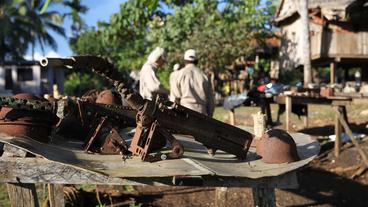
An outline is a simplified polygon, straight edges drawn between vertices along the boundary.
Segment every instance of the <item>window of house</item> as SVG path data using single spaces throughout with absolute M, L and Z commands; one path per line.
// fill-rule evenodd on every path
M 17 80 L 20 81 L 32 81 L 33 79 L 33 72 L 31 68 L 22 68 L 17 70 Z

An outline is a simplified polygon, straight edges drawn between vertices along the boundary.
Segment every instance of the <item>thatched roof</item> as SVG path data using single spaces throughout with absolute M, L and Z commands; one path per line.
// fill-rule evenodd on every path
M 329 20 L 338 18 L 340 20 L 346 20 L 347 16 L 347 10 L 355 4 L 363 5 L 368 1 L 364 0 L 309 0 L 309 10 L 316 10 L 316 9 L 320 10 L 324 17 Z M 286 20 L 298 14 L 298 0 L 281 0 L 281 1 L 277 10 L 275 20 L 274 20 L 276 24 L 280 24 L 281 22 Z

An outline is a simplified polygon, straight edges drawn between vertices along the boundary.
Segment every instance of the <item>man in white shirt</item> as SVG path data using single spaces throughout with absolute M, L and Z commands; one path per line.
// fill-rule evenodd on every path
M 141 70 L 139 75 L 140 81 L 139 92 L 141 96 L 145 99 L 153 100 L 155 99 L 157 95 L 167 95 L 169 93 L 167 89 L 165 89 L 159 80 L 156 75 L 157 69 L 159 68 L 165 63 L 166 59 L 166 55 L 164 49 L 159 47 L 156 47 L 150 54 L 147 59 L 147 61 L 143 66 Z
M 208 78 L 203 71 L 196 66 L 198 62 L 195 50 L 189 48 L 184 55 L 185 67 L 180 70 L 177 76 L 176 80 L 176 84 L 172 87 L 170 99 L 188 108 L 198 112 L 209 116 L 213 116 L 214 107 L 214 103 L 213 92 L 212 88 L 211 83 Z

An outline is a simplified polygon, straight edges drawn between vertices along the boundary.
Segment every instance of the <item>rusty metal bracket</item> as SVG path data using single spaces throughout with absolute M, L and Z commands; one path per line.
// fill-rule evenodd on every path
M 158 121 L 153 122 L 149 128 L 143 127 L 138 125 L 131 144 L 129 150 L 134 155 L 140 156 L 143 161 L 147 161 L 151 162 L 163 160 L 168 159 L 173 159 L 181 157 L 184 153 L 184 149 L 180 142 L 173 137 L 168 131 L 164 129 L 159 127 Z M 159 139 L 163 139 L 163 138 L 169 141 L 172 148 L 171 152 L 165 153 L 158 152 L 154 155 L 149 154 L 154 150 L 151 149 L 159 149 L 163 148 L 162 143 Z

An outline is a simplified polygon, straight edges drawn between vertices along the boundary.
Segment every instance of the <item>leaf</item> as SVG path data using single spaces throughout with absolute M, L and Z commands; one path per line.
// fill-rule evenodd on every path
M 43 14 L 46 10 L 52 0 L 46 0 L 42 7 L 40 11 L 40 14 Z

